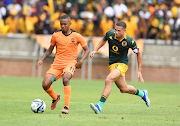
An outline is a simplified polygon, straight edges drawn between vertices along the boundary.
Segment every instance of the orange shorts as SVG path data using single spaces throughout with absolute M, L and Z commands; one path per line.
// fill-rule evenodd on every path
M 73 75 L 75 71 L 75 66 L 76 62 L 72 62 L 74 63 L 69 63 L 61 65 L 53 64 L 49 67 L 51 68 L 45 73 L 50 73 L 54 75 L 55 79 L 55 81 L 59 79 L 61 77 L 62 79 L 62 75 L 66 72 L 68 72 L 72 74 Z

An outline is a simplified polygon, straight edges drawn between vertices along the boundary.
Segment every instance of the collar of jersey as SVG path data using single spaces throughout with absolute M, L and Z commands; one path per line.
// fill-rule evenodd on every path
M 62 30 L 62 32 L 65 36 L 69 36 L 73 31 L 71 29 L 71 33 L 67 35 L 64 34 Z
M 114 33 L 114 38 L 120 42 L 124 39 L 127 39 L 126 33 L 124 33 L 124 37 L 120 40 L 117 39 L 115 34 Z

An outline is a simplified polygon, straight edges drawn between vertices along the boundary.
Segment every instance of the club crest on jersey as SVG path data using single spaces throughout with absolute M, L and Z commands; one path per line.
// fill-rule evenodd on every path
M 71 42 L 75 42 L 75 38 L 71 38 Z
M 123 41 L 122 44 L 123 47 L 127 46 L 127 42 L 125 41 Z

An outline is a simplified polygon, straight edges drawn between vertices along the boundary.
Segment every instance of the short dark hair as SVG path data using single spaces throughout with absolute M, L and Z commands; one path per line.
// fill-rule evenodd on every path
M 61 19 L 68 19 L 70 22 L 71 20 L 70 16 L 66 15 L 64 15 L 59 18 Z
M 116 24 L 118 26 L 122 26 L 125 30 L 126 28 L 126 23 L 122 21 L 118 21 Z

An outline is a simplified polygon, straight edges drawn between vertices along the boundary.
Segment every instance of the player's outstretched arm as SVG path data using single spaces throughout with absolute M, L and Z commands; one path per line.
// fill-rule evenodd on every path
M 140 80 L 140 81 L 144 83 L 144 79 L 143 79 L 141 71 L 142 69 L 142 55 L 140 51 L 138 51 L 137 54 L 138 67 L 138 71 L 137 74 Z
M 46 52 L 45 53 L 42 59 L 36 63 L 36 68 L 37 70 L 38 66 L 43 64 L 44 60 L 48 57 L 49 57 L 49 56 L 52 52 L 54 48 L 54 46 L 50 45 L 50 46 Z
M 90 54 L 90 56 L 92 59 L 94 54 L 95 55 L 100 48 L 106 43 L 106 41 L 103 37 L 99 42 L 97 46 L 94 51 L 93 50 Z
M 82 57 L 79 62 L 76 63 L 76 68 L 81 68 L 82 66 L 82 64 L 89 54 L 90 50 L 89 52 L 89 47 L 87 45 L 83 47 L 84 51 L 85 51 Z

